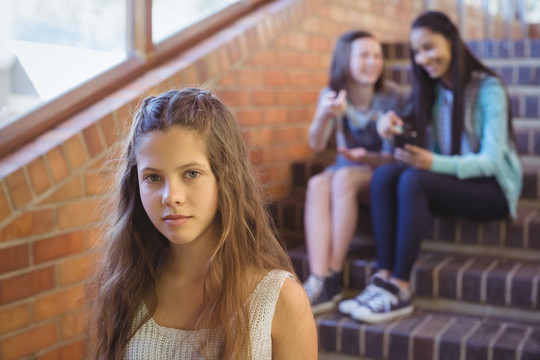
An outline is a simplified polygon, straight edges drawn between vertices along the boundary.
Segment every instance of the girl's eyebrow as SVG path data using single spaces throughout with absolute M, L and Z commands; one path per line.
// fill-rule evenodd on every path
M 190 163 L 183 164 L 176 167 L 176 170 L 180 170 L 191 167 L 202 167 L 206 168 L 209 166 L 208 165 L 196 162 L 188 162 Z M 155 168 L 149 167 L 145 167 L 140 170 L 141 171 L 158 171 L 160 170 Z

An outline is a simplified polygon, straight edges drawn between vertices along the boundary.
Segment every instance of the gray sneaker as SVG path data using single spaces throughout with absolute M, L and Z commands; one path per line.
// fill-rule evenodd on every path
M 411 314 L 413 312 L 414 308 L 411 302 L 411 298 L 403 293 L 398 286 L 390 282 L 387 282 L 379 293 L 369 299 L 365 304 L 354 309 L 350 314 L 353 319 L 371 324 L 375 324 L 394 320 L 394 319 Z
M 335 274 L 328 277 L 321 277 L 310 273 L 308 279 L 304 282 L 303 286 L 309 299 L 313 313 L 316 314 L 332 310 L 336 305 L 337 302 L 342 299 L 341 288 L 341 284 L 338 277 L 339 275 Z

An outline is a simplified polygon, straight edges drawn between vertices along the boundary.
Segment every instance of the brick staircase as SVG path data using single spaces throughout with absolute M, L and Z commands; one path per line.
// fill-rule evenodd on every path
M 461 219 L 436 217 L 431 224 L 412 272 L 411 281 L 416 309 L 413 316 L 377 326 L 360 323 L 335 311 L 316 316 L 321 348 L 320 359 L 461 360 L 540 359 L 540 63 L 540 40 L 471 41 L 470 48 L 505 79 L 510 93 L 517 141 L 524 168 L 524 184 L 516 221 L 477 222 Z M 304 242 L 303 219 L 305 186 L 309 177 L 323 170 L 325 166 L 333 161 L 334 153 L 329 151 L 293 165 L 293 182 L 290 196 L 273 205 L 274 214 L 282 230 L 292 261 L 301 279 L 305 280 L 309 271 Z M 361 208 L 357 229 L 344 271 L 344 281 L 347 293 L 352 296 L 365 287 L 370 276 L 376 270 L 375 253 L 368 208 Z M 411 78 L 406 44 L 391 44 L 383 46 L 387 60 L 387 77 L 405 86 L 409 86 Z

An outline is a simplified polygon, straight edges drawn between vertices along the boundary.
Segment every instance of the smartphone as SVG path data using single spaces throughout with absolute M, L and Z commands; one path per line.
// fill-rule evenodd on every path
M 397 147 L 403 148 L 405 144 L 419 145 L 418 144 L 417 134 L 418 135 L 416 131 L 412 130 L 412 126 L 409 124 L 405 124 L 403 127 L 401 134 L 395 135 L 394 136 L 394 145 Z

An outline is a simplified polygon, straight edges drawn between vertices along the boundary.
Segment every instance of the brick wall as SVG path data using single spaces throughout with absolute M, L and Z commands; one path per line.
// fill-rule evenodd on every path
M 278 0 L 267 5 L 204 42 L 153 70 L 68 120 L 60 126 L 0 161 L 0 359 L 79 359 L 84 356 L 85 312 L 83 297 L 83 282 L 90 272 L 90 249 L 98 240 L 96 227 L 101 215 L 101 202 L 106 195 L 107 184 L 105 163 L 118 151 L 117 140 L 124 135 L 130 116 L 142 97 L 155 94 L 173 87 L 202 84 L 214 89 L 237 115 L 258 172 L 267 189 L 267 196 L 278 198 L 287 195 L 291 177 L 290 162 L 310 155 L 306 139 L 306 132 L 314 110 L 318 92 L 326 83 L 330 54 L 337 36 L 347 29 L 362 28 L 370 30 L 385 42 L 406 41 L 409 23 L 423 8 L 423 0 L 332 0 Z M 480 37 L 482 32 L 470 31 Z

